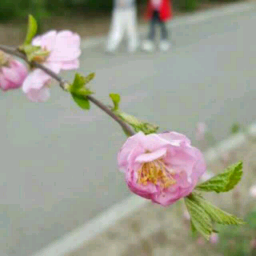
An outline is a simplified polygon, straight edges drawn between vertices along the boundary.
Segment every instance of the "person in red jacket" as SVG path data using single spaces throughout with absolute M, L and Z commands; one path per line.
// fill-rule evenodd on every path
M 161 40 L 159 46 L 160 50 L 161 50 L 165 51 L 169 49 L 170 45 L 169 41 L 168 40 L 168 31 L 165 23 L 173 17 L 172 7 L 170 1 L 171 0 L 148 0 L 147 9 L 146 8 L 145 18 L 150 21 L 150 28 L 149 32 L 148 39 L 143 43 L 142 48 L 147 51 L 153 51 L 155 47 L 154 44 L 155 35 L 155 31 L 156 25 L 159 25 L 161 29 Z

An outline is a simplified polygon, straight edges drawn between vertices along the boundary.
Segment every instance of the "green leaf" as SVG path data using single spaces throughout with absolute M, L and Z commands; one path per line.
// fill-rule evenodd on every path
M 76 73 L 75 76 L 72 86 L 73 86 L 73 91 L 77 91 L 75 90 L 79 89 L 85 85 L 85 77 L 81 75 L 78 73 Z
M 36 34 L 37 32 L 37 22 L 33 16 L 31 15 L 29 15 L 28 20 L 28 27 L 25 42 L 24 40 L 24 45 L 27 45 L 31 44 L 32 40 Z
M 119 94 L 115 94 L 113 93 L 109 95 L 112 100 L 114 105 L 114 110 L 113 108 L 114 112 L 116 110 L 118 110 L 120 101 L 121 101 L 121 98 Z
M 85 77 L 85 85 L 89 83 L 89 82 L 95 78 L 95 73 L 91 73 Z
M 155 125 L 145 122 L 142 121 L 131 115 L 125 113 L 118 110 L 115 111 L 113 108 L 113 112 L 120 118 L 128 124 L 132 126 L 136 133 L 137 132 L 141 131 L 145 134 L 147 134 L 156 133 L 159 127 Z
M 95 77 L 95 73 L 92 73 L 85 77 L 78 73 L 76 73 L 73 83 L 69 86 L 68 90 L 72 93 L 75 93 L 77 95 L 84 95 L 84 96 L 88 95 L 93 94 L 93 92 L 85 86 Z
M 74 100 L 80 108 L 84 109 L 85 110 L 89 110 L 90 108 L 90 103 L 88 99 L 84 96 L 78 95 L 72 93 L 72 96 Z
M 200 233 L 208 240 L 209 240 L 210 236 L 211 235 L 213 231 L 212 227 L 212 223 L 210 218 L 209 216 L 202 207 L 195 202 L 192 197 L 186 197 L 185 199 L 185 203 L 189 213 L 191 217 L 191 221 L 192 225 L 191 224 L 192 231 L 198 230 L 197 231 Z
M 196 229 L 192 221 L 190 221 L 191 227 L 191 229 L 192 233 L 196 233 L 197 230 Z
M 198 205 L 202 207 L 204 210 L 210 217 L 212 221 L 218 223 L 218 224 L 229 225 L 237 225 L 244 224 L 244 221 L 241 219 L 224 211 L 213 205 L 208 201 L 204 199 L 201 195 L 194 193 L 192 193 L 191 197 L 192 197 L 194 202 L 198 203 Z
M 207 181 L 200 184 L 196 187 L 196 189 L 202 191 L 209 192 L 213 191 L 219 193 L 223 192 L 227 192 L 231 190 L 238 184 L 242 177 L 243 173 L 242 168 L 243 168 L 243 164 L 242 162 L 238 162 L 238 163 L 227 168 L 224 172 L 220 174 L 215 176 Z
M 93 92 L 85 86 L 88 83 L 94 78 L 95 74 L 93 73 L 92 73 L 85 77 L 77 73 L 72 84 L 68 86 L 67 90 L 70 92 L 74 100 L 82 109 L 89 110 L 90 108 L 90 103 L 87 97 L 89 95 L 93 94 Z

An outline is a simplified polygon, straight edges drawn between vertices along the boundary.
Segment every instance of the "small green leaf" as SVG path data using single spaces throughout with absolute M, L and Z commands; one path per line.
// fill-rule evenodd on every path
M 92 73 L 85 77 L 77 73 L 72 84 L 68 86 L 67 90 L 70 92 L 74 100 L 82 109 L 89 110 L 90 108 L 90 103 L 87 97 L 89 95 L 93 94 L 93 92 L 85 86 L 88 83 L 94 78 L 95 74 L 93 73 Z
M 89 82 L 95 78 L 95 73 L 91 73 L 85 77 L 85 85 L 89 83 Z
M 155 125 L 145 122 L 142 121 L 131 115 L 125 113 L 118 110 L 115 111 L 113 110 L 116 115 L 128 124 L 132 126 L 136 133 L 137 132 L 141 131 L 145 134 L 147 134 L 156 133 L 159 127 Z
M 200 233 L 208 240 L 209 240 L 210 236 L 211 235 L 213 230 L 212 228 L 212 224 L 211 220 L 209 216 L 201 206 L 199 205 L 198 205 L 190 196 L 185 198 L 185 203 L 189 213 L 191 217 L 191 221 L 192 225 L 191 227 L 193 232 L 194 231 L 196 230 Z
M 32 40 L 36 34 L 37 32 L 37 22 L 33 16 L 31 15 L 29 15 L 28 20 L 28 27 L 25 42 L 24 40 L 24 45 L 27 45 L 31 44 Z
M 194 225 L 192 220 L 190 220 L 191 230 L 193 235 L 195 235 L 197 230 L 195 226 Z
M 93 94 L 93 92 L 85 86 L 96 76 L 94 75 L 96 74 L 92 73 L 85 77 L 78 73 L 76 73 L 73 83 L 69 86 L 68 90 L 72 93 L 75 93 L 77 95 L 84 95 L 84 96 L 88 95 Z
M 77 91 L 75 90 L 79 89 L 85 85 L 85 77 L 81 75 L 78 73 L 76 73 L 75 76 L 72 86 L 74 87 L 72 87 L 73 91 Z
M 224 211 L 213 205 L 208 201 L 204 199 L 201 195 L 194 193 L 192 193 L 191 197 L 192 197 L 194 201 L 198 203 L 198 205 L 200 205 L 210 217 L 212 221 L 213 221 L 219 224 L 228 225 L 238 225 L 245 224 L 245 222 L 241 219 Z
M 72 96 L 74 100 L 80 108 L 84 109 L 85 110 L 89 110 L 90 108 L 90 103 L 88 99 L 84 96 L 78 95 L 76 95 L 72 93 Z
M 213 191 L 219 193 L 223 192 L 227 192 L 231 190 L 238 184 L 242 177 L 243 172 L 242 170 L 243 166 L 243 162 L 239 162 L 236 164 L 231 166 L 221 174 L 215 176 L 207 181 L 200 184 L 196 187 L 196 189 L 202 191 L 209 192 Z
M 112 100 L 114 105 L 114 110 L 113 108 L 114 112 L 116 110 L 118 110 L 119 106 L 119 105 L 121 98 L 119 94 L 115 94 L 113 93 L 109 95 Z

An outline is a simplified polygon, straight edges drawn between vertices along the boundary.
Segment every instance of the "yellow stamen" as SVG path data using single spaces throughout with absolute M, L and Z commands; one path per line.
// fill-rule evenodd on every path
M 171 176 L 174 174 L 173 170 L 169 170 L 164 163 L 160 160 L 156 160 L 148 163 L 144 163 L 140 169 L 138 171 L 138 183 L 144 185 L 148 185 L 148 183 L 151 183 L 155 185 L 160 185 L 161 188 L 167 188 L 176 183 L 176 180 Z

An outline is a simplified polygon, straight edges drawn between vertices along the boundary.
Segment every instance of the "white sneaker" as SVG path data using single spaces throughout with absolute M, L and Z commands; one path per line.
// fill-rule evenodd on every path
M 162 51 L 166 51 L 169 50 L 170 46 L 170 43 L 166 40 L 162 40 L 164 41 L 161 41 L 159 45 L 159 49 Z
M 145 40 L 147 41 L 144 41 L 142 45 L 142 49 L 145 51 L 150 52 L 154 51 L 155 47 L 153 42 L 149 40 Z

